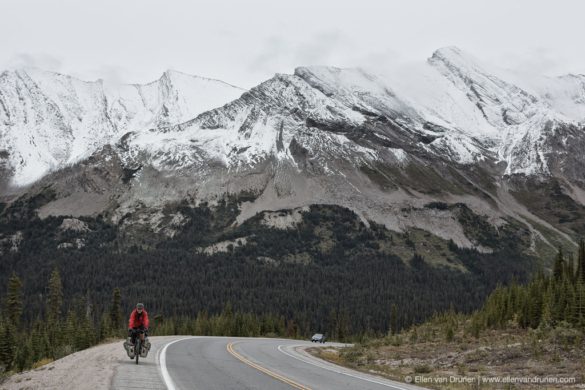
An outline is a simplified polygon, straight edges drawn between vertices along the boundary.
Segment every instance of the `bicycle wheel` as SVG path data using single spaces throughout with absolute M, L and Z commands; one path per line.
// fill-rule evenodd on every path
M 136 341 L 135 348 L 135 363 L 137 364 L 139 363 L 139 359 L 141 348 L 142 348 L 141 343 L 140 337 L 138 336 Z

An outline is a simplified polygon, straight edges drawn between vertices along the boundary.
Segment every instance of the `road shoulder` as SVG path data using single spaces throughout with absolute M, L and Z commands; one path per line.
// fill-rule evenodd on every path
M 177 336 L 161 336 L 150 338 L 152 346 L 148 356 L 136 365 L 134 361 L 129 359 L 123 347 L 123 339 L 101 344 L 72 354 L 36 369 L 12 375 L 0 384 L 0 389 L 5 390 L 69 389 L 84 390 L 122 390 L 139 386 L 144 389 L 166 389 L 160 371 L 158 363 L 158 356 L 160 349 L 169 342 L 183 337 Z
M 85 390 L 93 390 L 110 389 L 115 368 L 120 356 L 124 351 L 122 346 L 123 340 L 122 339 L 102 344 L 72 354 L 36 369 L 15 374 L 7 378 L 0 386 L 4 390 L 39 389 L 56 388 L 54 389 L 67 388 Z

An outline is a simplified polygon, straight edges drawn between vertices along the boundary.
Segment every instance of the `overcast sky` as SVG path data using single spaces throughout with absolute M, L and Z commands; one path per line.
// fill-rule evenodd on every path
M 250 87 L 278 73 L 290 73 L 299 65 L 369 66 L 387 68 L 413 61 L 423 62 L 436 48 L 455 45 L 484 60 L 504 67 L 552 75 L 568 73 L 585 73 L 585 1 L 577 0 L 488 0 L 401 0 L 304 0 L 282 1 L 278 0 L 190 1 L 166 0 L 0 0 L 0 65 L 2 69 L 24 66 L 35 66 L 74 75 L 89 80 L 100 78 L 122 82 L 147 82 L 158 78 L 165 69 L 172 69 L 218 79 L 244 87 Z

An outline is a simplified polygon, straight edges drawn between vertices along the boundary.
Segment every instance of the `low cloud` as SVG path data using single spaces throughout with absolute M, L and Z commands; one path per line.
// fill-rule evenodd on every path
M 501 60 L 501 64 L 508 68 L 521 72 L 531 74 L 539 74 L 551 76 L 557 76 L 568 72 L 567 65 L 571 62 L 566 58 L 562 57 L 557 51 L 550 49 L 541 47 L 519 52 L 507 53 Z
M 62 61 L 54 56 L 44 53 L 18 53 L 9 59 L 6 64 L 8 68 L 25 68 L 30 67 L 57 72 L 63 72 L 63 65 Z
M 372 51 L 369 47 L 354 41 L 352 37 L 337 31 L 322 31 L 308 39 L 296 42 L 281 36 L 272 36 L 267 38 L 256 56 L 252 58 L 247 68 L 250 73 L 272 73 L 276 71 L 290 73 L 297 66 L 323 65 L 328 66 L 351 67 L 362 67 L 373 70 L 384 70 L 397 67 L 401 59 L 396 51 L 384 48 Z
M 128 83 L 128 81 L 131 77 L 127 69 L 123 67 L 114 65 L 102 65 L 83 73 L 89 75 L 93 75 L 97 79 L 101 79 L 108 84 L 117 85 Z

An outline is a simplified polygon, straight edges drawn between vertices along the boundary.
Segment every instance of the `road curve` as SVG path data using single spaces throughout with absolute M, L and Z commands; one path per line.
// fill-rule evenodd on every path
M 158 359 L 163 380 L 169 390 L 260 389 L 336 390 L 340 389 L 407 390 L 422 389 L 419 387 L 405 384 L 358 372 L 329 363 L 310 355 L 304 351 L 304 347 L 315 345 L 308 342 L 284 339 L 217 337 L 190 337 L 171 341 L 162 347 Z

